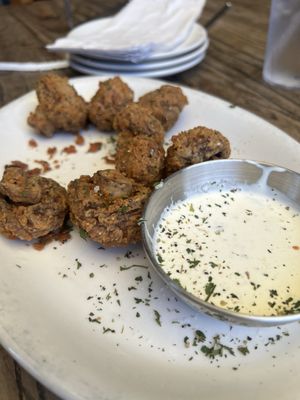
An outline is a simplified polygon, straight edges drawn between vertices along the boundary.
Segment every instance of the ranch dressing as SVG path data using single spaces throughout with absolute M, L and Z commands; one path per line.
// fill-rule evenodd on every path
M 245 314 L 270 316 L 300 312 L 300 211 L 272 188 L 263 194 L 252 192 L 246 187 L 237 189 L 214 191 L 194 196 L 184 201 L 178 202 L 165 209 L 156 228 L 154 239 L 154 249 L 157 260 L 166 273 L 178 284 L 197 297 L 217 306 Z

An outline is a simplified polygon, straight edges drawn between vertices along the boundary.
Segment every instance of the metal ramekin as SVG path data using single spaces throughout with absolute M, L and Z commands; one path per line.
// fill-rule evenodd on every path
M 266 185 L 275 189 L 300 206 L 300 174 L 281 167 L 249 160 L 240 160 L 230 159 L 204 162 L 181 170 L 168 177 L 152 194 L 144 210 L 142 229 L 142 239 L 145 252 L 154 269 L 172 291 L 181 299 L 195 309 L 218 319 L 249 326 L 272 326 L 289 323 L 300 320 L 300 313 L 274 316 L 249 315 L 228 310 L 211 304 L 202 300 L 188 292 L 173 281 L 158 263 L 153 251 L 153 237 L 156 226 L 164 209 L 173 203 L 210 190 L 212 186 L 221 185 L 231 187 L 236 187 L 240 184 L 247 185 L 253 190 L 262 191 Z

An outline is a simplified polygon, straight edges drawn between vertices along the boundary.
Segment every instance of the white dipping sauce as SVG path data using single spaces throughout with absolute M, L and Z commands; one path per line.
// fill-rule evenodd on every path
M 272 189 L 266 195 L 251 192 L 246 187 L 235 190 L 228 190 L 205 193 L 174 204 L 164 211 L 156 228 L 154 239 L 154 249 L 157 260 L 168 275 L 191 294 L 214 305 L 241 313 L 267 316 L 300 312 L 300 210 Z

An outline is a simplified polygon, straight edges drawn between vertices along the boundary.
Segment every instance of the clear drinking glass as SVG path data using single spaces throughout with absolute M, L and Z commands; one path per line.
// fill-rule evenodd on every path
M 263 77 L 268 83 L 281 85 L 290 88 L 300 88 L 300 0 L 272 0 L 267 43 L 263 72 Z

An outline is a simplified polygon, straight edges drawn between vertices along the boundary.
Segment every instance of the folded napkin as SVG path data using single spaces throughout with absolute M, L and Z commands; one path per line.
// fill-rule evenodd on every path
M 185 40 L 202 11 L 205 0 L 132 0 L 116 15 L 110 19 L 110 23 L 105 25 L 99 23 L 99 29 L 93 29 L 89 32 L 85 31 L 82 35 L 69 33 L 66 37 L 58 39 L 52 44 L 47 46 L 48 49 L 54 51 L 68 51 L 73 52 L 85 50 L 86 51 L 96 51 L 98 55 L 105 57 L 129 61 L 138 62 L 149 57 L 154 52 L 165 52 L 174 49 Z M 103 18 L 97 21 L 102 22 Z
M 27 72 L 38 71 L 47 71 L 57 69 L 69 68 L 69 61 L 65 60 L 60 60 L 62 61 L 40 62 L 0 62 L 0 71 L 23 71 Z

